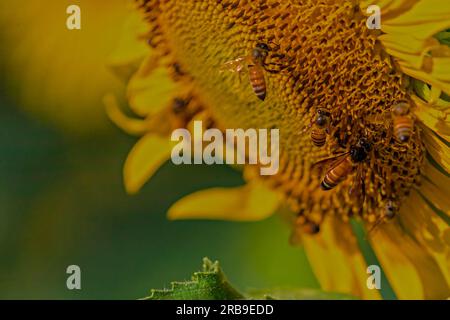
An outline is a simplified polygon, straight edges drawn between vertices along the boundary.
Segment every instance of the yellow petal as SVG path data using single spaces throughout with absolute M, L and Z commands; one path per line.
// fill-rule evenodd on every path
M 150 48 L 142 35 L 146 33 L 147 25 L 139 12 L 133 9 L 129 14 L 123 25 L 122 30 L 119 36 L 119 40 L 116 48 L 110 56 L 108 60 L 108 64 L 117 74 L 126 79 L 134 72 L 137 70 L 140 64 L 144 59 L 144 57 L 150 54 Z
M 415 38 L 421 39 L 425 39 L 432 36 L 437 33 L 450 27 L 450 2 L 439 0 L 418 1 L 416 4 L 404 11 L 404 13 L 392 19 L 384 19 L 382 23 L 382 30 L 386 33 L 409 34 L 413 34 Z
M 349 223 L 346 223 L 335 217 L 329 216 L 322 222 L 320 234 L 314 235 L 308 235 L 304 234 L 301 236 L 310 264 L 311 264 L 315 274 L 324 290 L 352 294 L 365 299 L 379 299 L 380 296 L 377 290 L 369 290 L 367 287 L 367 266 L 359 248 L 356 238 Z
M 395 56 L 404 60 L 408 61 L 415 58 L 419 59 L 423 52 L 427 48 L 433 48 L 440 45 L 437 39 L 432 38 L 425 41 L 417 38 L 410 34 L 403 35 L 393 34 L 384 34 L 379 36 L 379 40 L 383 42 L 388 52 L 392 51 L 391 54 Z M 417 67 L 421 67 L 421 62 L 416 64 L 412 64 Z M 405 56 L 397 56 L 405 53 Z M 412 55 L 410 57 L 406 55 Z M 414 54 L 417 57 L 413 57 Z
M 445 213 L 450 218 L 450 197 L 447 195 L 450 195 L 450 177 L 444 174 L 435 168 L 433 164 L 428 161 L 426 161 L 424 168 L 423 177 L 421 181 L 420 193 L 434 205 L 438 209 Z
M 370 234 L 370 241 L 373 249 L 391 285 L 399 299 L 444 299 L 448 297 L 450 293 L 446 280 L 434 258 L 412 236 L 408 234 L 406 229 L 400 224 L 398 220 L 381 225 Z M 421 205 L 416 201 L 410 203 L 410 209 L 415 210 Z M 411 214 L 404 208 L 400 211 L 399 215 L 406 215 Z
M 111 121 L 118 127 L 127 133 L 127 134 L 141 136 L 149 130 L 149 126 L 146 120 L 131 118 L 124 114 L 118 104 L 117 99 L 114 94 L 107 94 L 103 100 L 105 107 L 106 112 Z
M 363 10 L 363 12 L 366 12 L 366 8 L 372 5 L 378 5 L 381 10 L 382 21 L 388 21 L 401 14 L 408 10 L 418 2 L 421 0 L 362 0 L 361 3 L 361 7 Z
M 165 161 L 170 158 L 170 156 L 173 144 L 169 137 L 163 137 L 153 134 L 147 134 L 139 140 L 130 152 L 124 166 L 124 181 L 127 192 L 131 194 L 138 192 L 140 188 L 144 185 Z
M 416 79 L 418 79 L 438 88 L 445 92 L 445 93 L 450 94 L 450 83 L 447 79 L 447 81 L 443 81 L 437 78 L 436 78 L 431 74 L 421 70 L 419 70 L 410 66 L 409 64 L 399 60 L 399 64 L 402 71 L 406 74 Z
M 213 219 L 243 221 L 255 221 L 265 219 L 274 213 L 278 207 L 281 200 L 278 194 L 257 181 L 251 183 L 243 186 L 232 188 L 213 188 L 196 192 L 185 197 L 174 204 L 169 210 L 168 215 L 169 219 Z
M 418 119 L 423 124 L 447 141 L 450 141 L 450 116 L 448 120 L 446 111 L 443 111 L 438 108 L 426 103 L 417 97 L 412 97 L 417 107 L 414 109 L 414 113 Z
M 450 239 L 448 236 L 450 233 L 450 228 L 444 220 L 437 215 L 434 211 L 421 197 L 417 192 L 412 192 L 410 199 L 405 202 L 403 211 L 399 218 L 403 225 L 419 244 L 433 257 L 445 279 L 448 287 L 450 286 Z M 427 186 L 424 186 L 420 189 L 422 190 Z M 444 198 L 449 197 L 443 194 Z
M 421 100 L 414 96 L 415 102 L 419 104 L 423 104 L 434 109 L 440 110 L 444 114 L 440 114 L 439 117 L 444 118 L 446 117 L 447 113 L 450 109 L 450 102 L 445 100 L 441 98 L 443 92 L 439 88 L 433 87 L 430 88 L 429 86 L 422 82 L 417 80 L 413 80 L 414 82 L 414 89 L 415 93 L 419 95 L 422 100 Z
M 440 0 L 429 0 L 418 2 L 408 8 L 403 8 L 404 11 L 392 18 L 383 17 L 382 30 L 385 34 L 379 37 L 388 53 L 397 59 L 400 67 L 405 74 L 430 84 L 449 94 L 450 90 L 450 50 L 447 46 L 439 44 L 438 40 L 434 38 L 435 34 L 450 27 L 450 2 L 443 2 Z
M 433 57 L 433 71 L 432 73 L 434 77 L 443 81 L 449 82 L 450 80 L 450 57 L 446 56 L 448 57 Z
M 145 60 L 136 74 L 131 79 L 127 89 L 127 93 L 130 106 L 137 115 L 144 117 L 153 115 L 159 112 L 170 104 L 177 91 L 177 87 L 170 77 L 168 69 L 157 65 L 157 62 L 154 57 L 150 56 Z
M 423 139 L 427 150 L 433 159 L 448 173 L 450 173 L 450 154 L 448 146 L 429 129 L 425 126 L 421 126 L 423 130 Z

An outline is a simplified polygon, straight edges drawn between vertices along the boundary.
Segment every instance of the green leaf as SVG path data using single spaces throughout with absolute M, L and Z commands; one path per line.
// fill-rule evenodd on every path
M 423 82 L 419 80 L 415 79 L 413 79 L 413 88 L 415 93 L 422 99 L 427 102 L 430 100 L 431 93 L 431 89 L 430 86 Z M 446 93 L 442 92 L 441 93 L 441 94 L 436 104 L 439 107 L 447 108 L 450 107 L 450 98 Z
M 450 46 L 450 30 L 446 30 L 446 31 L 441 32 L 437 34 L 436 34 L 435 38 L 439 40 L 438 41 L 445 45 Z
M 357 298 L 353 296 L 345 294 L 339 293 L 330 292 L 326 292 L 315 289 L 288 289 L 278 288 L 280 289 L 257 290 L 253 290 L 248 293 L 254 299 L 281 300 L 356 300 Z
M 147 300 L 231 300 L 244 299 L 245 297 L 232 287 L 221 270 L 218 261 L 212 262 L 207 258 L 204 258 L 202 271 L 194 273 L 190 281 L 180 282 L 172 282 L 170 289 L 157 290 L 155 289 L 151 290 L 150 296 L 142 299 Z
M 283 300 L 346 300 L 357 299 L 349 295 L 338 293 L 331 293 L 313 289 L 289 289 L 251 290 L 249 294 L 243 295 L 233 288 L 226 278 L 219 265 L 219 261 L 211 262 L 208 258 L 204 258 L 202 271 L 194 273 L 190 281 L 180 282 L 172 282 L 170 289 L 157 290 L 155 289 L 151 290 L 150 295 L 142 300 L 229 300 L 252 299 Z

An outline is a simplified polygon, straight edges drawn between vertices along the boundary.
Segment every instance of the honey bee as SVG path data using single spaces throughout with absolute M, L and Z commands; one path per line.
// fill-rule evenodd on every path
M 392 123 L 392 127 L 393 133 L 397 141 L 404 143 L 408 142 L 413 132 L 414 128 L 414 119 L 410 112 L 410 104 L 406 102 L 401 102 L 396 104 L 388 111 L 379 116 L 377 116 L 370 118 L 370 122 L 381 124 Z
M 313 167 L 321 167 L 329 164 L 329 166 L 324 177 L 321 182 L 321 189 L 327 191 L 334 188 L 348 177 L 349 174 L 353 173 L 356 168 L 357 171 L 353 183 L 349 191 L 350 195 L 360 201 L 360 205 L 364 201 L 365 195 L 364 173 L 362 164 L 367 158 L 372 149 L 372 145 L 365 138 L 361 138 L 355 145 L 351 146 L 349 151 L 320 161 L 315 163 Z
M 329 132 L 330 118 L 330 113 L 322 109 L 317 110 L 317 115 L 314 121 L 314 126 L 311 131 L 310 135 L 312 141 L 315 146 L 320 147 L 324 146 L 326 142 L 327 136 Z
M 280 71 L 269 69 L 266 64 L 266 58 L 271 50 L 267 44 L 260 42 L 254 47 L 249 55 L 240 57 L 236 59 L 226 62 L 221 68 L 220 72 L 227 70 L 233 72 L 237 72 L 239 75 L 239 79 L 241 79 L 241 72 L 247 67 L 250 83 L 255 94 L 260 100 L 264 101 L 266 96 L 266 84 L 264 72 L 265 71 L 272 73 L 276 73 Z
M 392 107 L 392 112 L 394 133 L 395 137 L 401 142 L 404 143 L 408 142 L 412 134 L 414 126 L 414 121 L 410 113 L 410 106 L 407 102 L 402 102 L 397 104 Z

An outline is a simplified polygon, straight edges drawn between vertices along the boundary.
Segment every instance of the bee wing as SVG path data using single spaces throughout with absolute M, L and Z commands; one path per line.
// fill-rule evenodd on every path
M 335 167 L 341 163 L 349 153 L 350 152 L 346 152 L 340 154 L 323 159 L 317 162 L 312 165 L 311 169 L 316 172 L 322 171 L 323 167 L 329 166 L 330 169 Z
M 244 68 L 247 61 L 248 60 L 246 56 L 242 56 L 235 59 L 228 61 L 221 65 L 219 72 L 221 73 L 225 71 L 238 72 L 242 71 L 243 67 Z
M 365 118 L 366 121 L 376 125 L 383 125 L 387 127 L 389 127 L 390 124 L 392 119 L 391 120 L 391 115 L 390 111 L 386 111 L 380 114 L 372 115 L 371 115 Z
M 352 185 L 349 190 L 349 195 L 353 197 L 356 197 L 357 203 L 361 208 L 365 199 L 366 192 L 365 187 L 364 174 L 363 167 L 362 165 L 358 165 L 357 172 L 353 181 Z

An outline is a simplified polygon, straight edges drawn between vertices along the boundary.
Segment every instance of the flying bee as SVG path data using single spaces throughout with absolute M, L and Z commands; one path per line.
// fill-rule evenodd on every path
M 325 145 L 327 137 L 328 132 L 329 134 L 330 117 L 330 113 L 322 109 L 319 109 L 315 118 L 314 122 L 314 126 L 311 131 L 310 133 L 311 139 L 314 145 L 318 147 L 321 147 Z
M 351 146 L 349 151 L 320 161 L 314 164 L 313 167 L 321 167 L 329 164 L 329 166 L 324 177 L 321 182 L 321 188 L 326 191 L 330 190 L 334 188 L 356 170 L 356 174 L 352 185 L 349 191 L 350 196 L 358 199 L 361 206 L 365 196 L 365 190 L 364 173 L 362 164 L 367 158 L 372 149 L 372 145 L 365 138 L 361 138 L 356 144 Z
M 266 63 L 266 59 L 271 50 L 267 44 L 260 42 L 254 47 L 249 55 L 238 57 L 238 58 L 227 62 L 221 67 L 220 72 L 227 70 L 233 72 L 237 72 L 239 75 L 239 79 L 241 79 L 241 74 L 247 65 L 247 67 L 250 83 L 255 94 L 260 100 L 264 101 L 266 94 L 266 83 L 264 74 L 264 70 L 271 73 L 277 73 L 280 71 L 269 69 Z
M 383 124 L 389 123 L 392 119 L 392 129 L 395 137 L 400 143 L 404 143 L 408 142 L 413 132 L 414 128 L 414 119 L 410 111 L 410 104 L 406 102 L 401 102 L 394 105 L 389 111 L 382 114 L 371 119 L 373 123 Z

